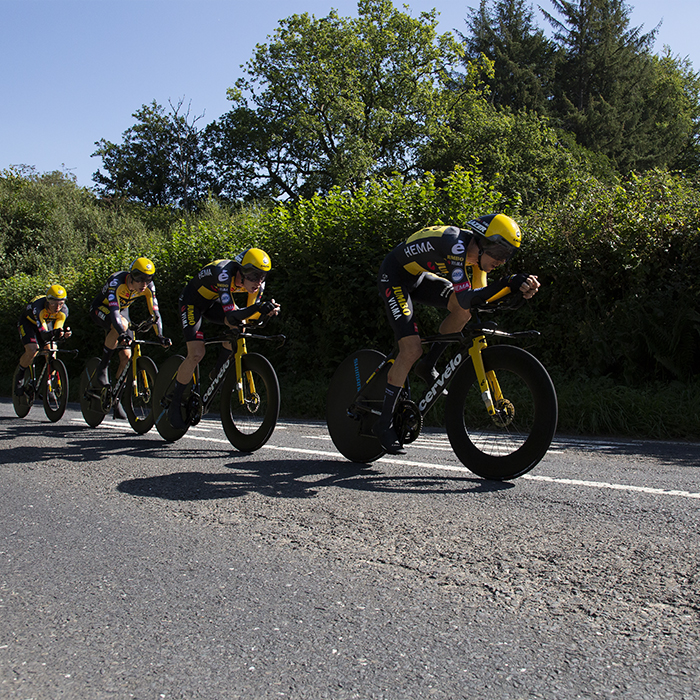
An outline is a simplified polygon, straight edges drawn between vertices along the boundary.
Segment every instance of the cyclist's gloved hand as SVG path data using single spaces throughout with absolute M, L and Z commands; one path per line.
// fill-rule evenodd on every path
M 257 303 L 257 310 L 263 317 L 273 312 L 277 309 L 277 304 L 271 301 L 266 301 Z
M 132 335 L 127 332 L 123 333 L 121 333 L 118 338 L 118 345 L 129 345 L 131 341 L 131 336 Z
M 163 347 L 169 347 L 173 344 L 170 338 L 163 336 L 158 336 L 158 340 Z
M 514 292 L 520 291 L 520 287 L 527 281 L 529 276 L 523 273 L 519 273 L 513 275 L 508 278 L 508 285 L 510 289 Z

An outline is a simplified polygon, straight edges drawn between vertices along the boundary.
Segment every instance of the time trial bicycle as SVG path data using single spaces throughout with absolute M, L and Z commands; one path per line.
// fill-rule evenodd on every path
M 214 407 L 217 396 L 220 392 L 219 404 L 220 416 L 225 434 L 232 445 L 239 450 L 249 452 L 259 449 L 268 441 L 274 430 L 279 416 L 280 402 L 280 392 L 278 379 L 272 364 L 263 355 L 247 352 L 247 341 L 253 339 L 285 343 L 285 335 L 263 335 L 252 329 L 261 329 L 268 319 L 265 319 L 256 326 L 249 324 L 227 330 L 226 335 L 206 341 L 207 345 L 228 342 L 235 348 L 221 366 L 204 391 L 201 383 L 199 365 L 183 393 L 182 404 L 182 416 L 186 426 L 182 428 L 173 427 L 168 418 L 168 411 L 171 401 L 177 373 L 184 358 L 179 355 L 171 357 L 162 365 L 156 383 L 154 395 L 154 405 L 157 409 L 156 429 L 166 441 L 172 442 L 181 438 L 191 426 L 197 425 L 203 416 Z
M 137 324 L 128 326 L 134 335 L 122 338 L 115 351 L 126 349 L 131 351 L 131 358 L 117 378 L 106 386 L 99 384 L 95 377 L 100 361 L 96 356 L 88 360 L 81 374 L 79 393 L 81 412 L 87 424 L 91 427 L 97 427 L 119 400 L 122 404 L 129 423 L 136 433 L 145 434 L 152 428 L 155 420 L 152 398 L 158 370 L 153 360 L 141 354 L 141 346 L 148 345 L 169 346 L 170 342 L 167 338 L 157 341 L 140 340 L 135 336 L 152 328 L 157 320 L 153 316 Z
M 422 343 L 443 342 L 453 345 L 455 350 L 436 379 L 416 401 L 412 400 L 409 382 L 404 385 L 394 411 L 393 424 L 401 443 L 407 444 L 416 440 L 422 429 L 425 415 L 445 393 L 445 427 L 451 446 L 459 460 L 473 473 L 490 480 L 508 480 L 522 475 L 534 468 L 545 455 L 555 434 L 558 416 L 557 395 L 550 376 L 540 361 L 523 348 L 509 344 L 488 344 L 487 340 L 508 343 L 540 336 L 538 331 L 507 332 L 498 329 L 494 322 L 482 323 L 478 314 L 517 306 L 517 300 L 514 294 L 512 299 L 494 298 L 472 312 L 472 318 L 461 333 L 425 337 Z M 387 374 L 398 351 L 387 356 L 375 350 L 363 349 L 349 356 L 338 367 L 330 383 L 327 401 L 327 426 L 333 442 L 342 455 L 353 462 L 370 463 L 386 454 L 371 428 L 381 413 Z
M 31 409 L 38 395 L 42 398 L 45 414 L 53 422 L 57 422 L 64 415 L 69 397 L 69 379 L 65 365 L 57 356 L 58 352 L 77 355 L 79 350 L 66 350 L 58 348 L 58 343 L 62 341 L 62 337 L 54 332 L 54 336 L 37 354 L 32 364 L 26 372 L 21 395 L 16 393 L 17 378 L 20 371 L 19 363 L 15 370 L 12 381 L 12 397 L 13 405 L 16 415 L 21 418 L 25 417 Z

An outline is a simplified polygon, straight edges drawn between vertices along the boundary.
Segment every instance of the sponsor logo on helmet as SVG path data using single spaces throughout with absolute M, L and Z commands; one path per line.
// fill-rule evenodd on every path
M 468 226 L 474 229 L 480 233 L 485 233 L 488 228 L 488 225 L 481 221 L 477 219 L 468 222 Z

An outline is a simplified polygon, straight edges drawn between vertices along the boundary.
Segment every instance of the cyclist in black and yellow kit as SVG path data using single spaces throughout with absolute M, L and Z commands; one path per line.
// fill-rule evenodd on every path
M 39 350 L 39 345 L 43 346 L 51 340 L 70 337 L 71 333 L 64 325 L 69 313 L 66 303 L 67 295 L 65 288 L 57 284 L 52 284 L 47 290 L 45 295 L 35 297 L 28 303 L 18 321 L 18 329 L 21 341 L 24 345 L 24 354 L 20 357 L 19 364 L 24 371 L 19 373 L 15 390 L 17 396 L 22 395 L 26 369 L 30 367 Z
M 176 378 L 175 388 L 168 413 L 168 420 L 174 428 L 184 428 L 181 405 L 184 389 L 191 379 L 196 368 L 205 355 L 205 344 L 202 322 L 204 318 L 216 324 L 232 327 L 263 316 L 273 316 L 279 314 L 280 306 L 274 300 L 261 302 L 267 275 L 271 269 L 271 260 L 265 252 L 257 248 L 250 248 L 241 252 L 232 260 L 227 259 L 217 260 L 207 265 L 187 284 L 179 298 L 180 313 L 183 331 L 187 346 L 187 356 L 180 366 Z M 224 343 L 213 374 L 221 367 L 232 352 L 231 343 Z M 233 298 L 234 293 L 247 293 L 246 305 L 238 308 Z
M 397 246 L 387 255 L 380 268 L 378 286 L 390 322 L 398 342 L 399 352 L 388 374 L 382 413 L 373 428 L 384 449 L 391 454 L 403 454 L 403 448 L 392 425 L 393 412 L 400 390 L 413 366 L 423 354 L 419 331 L 414 319 L 414 302 L 448 310 L 449 314 L 440 325 L 439 332 L 445 334 L 460 332 L 471 317 L 471 306 L 486 300 L 507 286 L 513 291 L 519 290 L 525 299 L 531 298 L 540 286 L 536 276 L 516 274 L 487 285 L 486 274 L 506 263 L 521 246 L 521 232 L 516 222 L 503 213 L 475 218 L 467 223 L 467 230 L 453 226 L 435 226 L 422 229 Z M 430 385 L 439 376 L 434 366 L 446 346 L 442 343 L 435 343 L 416 366 L 416 373 Z
M 107 368 L 114 351 L 121 339 L 125 337 L 131 339 L 133 335 L 129 328 L 129 306 L 140 297 L 144 297 L 150 314 L 156 318 L 155 331 L 162 345 L 166 347 L 171 345 L 170 339 L 163 336 L 162 322 L 160 318 L 153 276 L 155 272 L 155 264 L 145 257 L 139 257 L 131 265 L 129 271 L 122 271 L 112 274 L 92 303 L 90 311 L 90 315 L 94 322 L 106 332 L 101 360 L 96 373 L 96 381 L 104 386 L 109 384 Z M 119 353 L 118 377 L 121 373 L 132 355 L 129 349 L 124 349 Z M 116 401 L 114 409 L 114 418 L 126 418 L 123 408 Z

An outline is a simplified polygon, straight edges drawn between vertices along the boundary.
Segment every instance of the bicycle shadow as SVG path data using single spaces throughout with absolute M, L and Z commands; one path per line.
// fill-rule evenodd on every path
M 233 463 L 225 466 L 236 471 L 213 473 L 195 472 L 177 472 L 151 477 L 130 479 L 119 483 L 116 490 L 135 496 L 180 501 L 200 501 L 235 498 L 254 492 L 271 498 L 303 499 L 315 497 L 323 488 L 342 488 L 365 492 L 396 494 L 441 494 L 488 493 L 515 488 L 512 482 L 494 482 L 467 476 L 463 477 L 432 475 L 388 475 L 373 467 L 330 460 L 313 460 L 295 461 L 287 469 L 280 460 L 256 461 L 246 472 L 240 463 Z
M 230 450 L 214 446 L 197 445 L 189 448 L 182 444 L 165 443 L 155 430 L 143 435 L 136 434 L 125 421 L 106 440 L 104 433 L 85 425 L 66 423 L 55 423 L 39 421 L 31 422 L 24 419 L 19 424 L 3 427 L 5 435 L 11 439 L 25 437 L 28 427 L 39 427 L 48 440 L 46 444 L 39 447 L 23 445 L 3 449 L 2 455 L 4 464 L 34 462 L 39 463 L 51 460 L 60 459 L 73 463 L 99 462 L 113 459 L 120 456 L 162 460 L 164 455 L 163 450 L 169 448 L 168 457 L 182 460 L 221 459 L 229 458 L 231 454 Z M 51 436 L 59 437 L 61 442 L 52 443 Z

